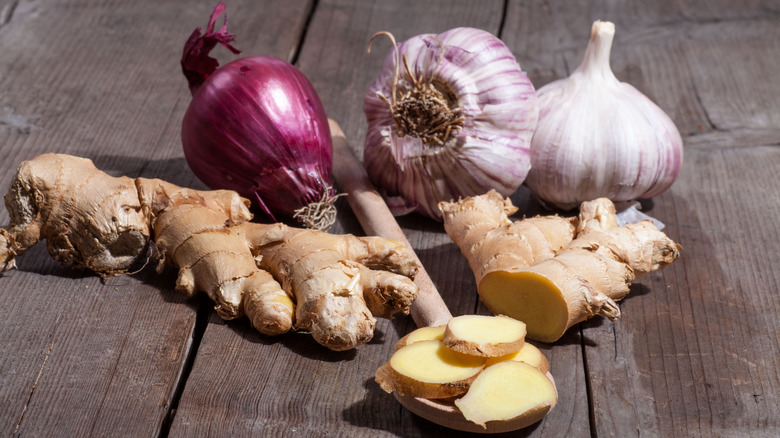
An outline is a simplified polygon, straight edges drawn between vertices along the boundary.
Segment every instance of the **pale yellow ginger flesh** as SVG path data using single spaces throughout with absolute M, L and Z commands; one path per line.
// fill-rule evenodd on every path
M 480 297 L 492 313 L 509 316 L 525 322 L 530 339 L 551 343 L 559 339 L 569 327 L 596 315 L 602 315 L 614 320 L 621 315 L 616 302 L 626 296 L 634 279 L 664 267 L 679 257 L 679 246 L 647 220 L 618 227 L 614 204 L 605 197 L 583 203 L 578 217 L 570 220 L 576 234 L 565 231 L 554 231 L 558 236 L 544 233 L 545 239 L 537 240 L 538 230 L 526 231 L 520 225 L 532 219 L 526 219 L 512 223 L 498 213 L 500 194 L 492 193 L 451 203 L 440 203 L 445 229 L 467 259 L 474 273 Z M 508 234 L 517 243 L 508 243 Z M 561 218 L 549 216 L 558 224 Z M 470 223 L 482 224 L 471 229 Z M 528 251 L 538 256 L 528 258 Z M 503 203 L 512 205 L 508 199 Z
M 501 316 L 467 315 L 462 315 L 450 319 L 447 324 L 443 339 L 445 345 L 454 350 L 466 354 L 487 357 L 494 357 L 509 354 L 520 350 L 523 346 L 526 334 L 526 325 L 517 319 Z
M 511 421 L 519 428 L 526 427 L 539 421 L 550 411 L 557 401 L 557 393 L 554 383 L 538 369 L 528 364 L 514 361 L 505 361 L 487 368 L 473 381 L 466 394 L 454 402 L 466 419 L 484 427 L 490 422 L 499 421 L 505 422 Z
M 395 392 L 404 406 L 424 417 L 430 406 L 440 406 L 443 411 L 457 408 L 465 419 L 487 429 L 489 422 L 507 422 L 490 427 L 494 430 L 515 430 L 540 421 L 557 401 L 557 393 L 552 378 L 548 378 L 549 362 L 537 347 L 525 341 L 525 324 L 512 318 L 500 316 L 464 315 L 452 318 L 443 326 L 418 328 L 405 336 L 396 344 L 396 353 L 376 372 L 376 380 L 386 392 Z M 475 353 L 469 354 L 456 351 L 452 346 Z M 462 394 L 462 399 L 452 399 Z M 501 351 L 501 355 L 489 354 Z M 412 401 L 422 399 L 430 401 Z
M 418 291 L 412 279 L 419 268 L 414 256 L 403 244 L 383 238 L 337 235 L 274 224 L 253 224 L 248 200 L 229 190 L 200 191 L 184 188 L 156 179 L 112 177 L 97 169 L 90 160 L 62 154 L 45 154 L 21 163 L 5 199 L 11 223 L 0 229 L 0 263 L 4 270 L 14 267 L 16 258 L 39 241 L 45 240 L 50 254 L 65 266 L 89 269 L 104 277 L 122 274 L 144 259 L 151 243 L 161 270 L 165 263 L 179 268 L 176 289 L 189 295 L 205 291 L 214 302 L 217 313 L 224 319 L 234 319 L 246 315 L 259 331 L 268 335 L 276 335 L 295 329 L 311 333 L 317 342 L 334 350 L 347 350 L 369 341 L 373 335 L 376 318 L 408 313 Z
M 437 340 L 442 341 L 444 337 L 444 333 L 447 325 L 442 325 L 433 327 L 429 326 L 417 328 L 397 341 L 394 348 L 397 350 L 409 344 L 422 341 L 431 340 Z
M 545 277 L 535 273 L 527 272 L 515 272 L 498 271 L 487 274 L 478 285 L 478 290 L 481 300 L 492 312 L 509 316 L 526 322 L 527 338 L 546 342 L 551 342 L 561 337 L 568 327 L 569 308 L 559 288 L 551 281 Z
M 549 370 L 549 362 L 542 352 L 535 346 L 529 342 L 525 342 L 520 350 L 503 356 L 493 357 L 487 358 L 485 365 L 486 368 L 505 361 L 514 361 L 526 363 L 538 369 L 543 373 L 547 373 Z
M 400 395 L 433 399 L 447 398 L 465 393 L 469 385 L 484 368 L 485 358 L 458 353 L 446 347 L 442 341 L 434 340 L 428 340 L 409 344 L 395 352 L 388 362 L 377 370 L 375 379 L 382 389 L 389 393 L 396 392 Z

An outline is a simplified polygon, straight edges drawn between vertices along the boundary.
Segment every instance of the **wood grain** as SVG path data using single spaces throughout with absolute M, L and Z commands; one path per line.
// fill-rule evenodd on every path
M 86 4 L 19 2 L 4 5 L 0 42 L 4 55 L 0 64 L 0 87 L 3 91 L 0 106 L 0 185 L 7 188 L 19 162 L 49 150 L 91 157 L 99 167 L 115 175 L 159 177 L 184 186 L 203 187 L 186 167 L 179 140 L 180 120 L 191 98 L 177 60 L 184 42 L 195 27 L 205 26 L 212 6 L 190 2 L 169 3 L 92 1 Z M 171 271 L 159 276 L 149 267 L 133 277 L 111 278 L 104 283 L 90 273 L 60 269 L 40 245 L 18 260 L 19 268 L 0 277 L 0 304 L 5 314 L 0 329 L 0 428 L 5 434 L 33 436 L 155 436 L 162 431 L 191 348 L 199 300 L 189 300 L 173 291 L 175 276 Z M 297 44 L 307 11 L 305 1 L 279 8 L 255 9 L 247 1 L 243 31 L 275 56 L 289 56 Z M 266 36 L 248 30 L 260 22 L 271 32 Z M 284 17 L 302 17 L 296 29 Z M 284 26 L 289 32 L 287 40 L 273 26 Z M 0 212 L 0 223 L 8 223 L 8 213 Z M 262 22 L 267 13 L 281 21 Z
M 620 306 L 624 317 L 614 323 L 598 318 L 575 327 L 553 345 L 538 344 L 549 361 L 560 393 L 558 405 L 541 423 L 508 436 L 698 436 L 772 437 L 780 435 L 780 309 L 779 288 L 780 232 L 780 78 L 780 6 L 772 0 L 696 0 L 557 2 L 534 0 L 357 2 L 348 0 L 232 1 L 228 5 L 229 26 L 243 55 L 267 55 L 293 61 L 312 80 L 330 116 L 338 121 L 358 155 L 367 128 L 362 110 L 363 97 L 391 46 L 385 39 L 376 41 L 371 54 L 365 53 L 368 40 L 376 31 L 389 30 L 399 39 L 466 25 L 485 29 L 503 38 L 537 88 L 569 74 L 582 59 L 593 19 L 607 19 L 618 26 L 610 63 L 617 77 L 636 86 L 669 113 L 684 135 L 686 156 L 682 175 L 669 192 L 642 204 L 648 213 L 665 222 L 668 234 L 682 245 L 682 258 L 670 267 L 641 279 Z M 135 275 L 101 280 L 92 274 L 60 268 L 39 244 L 18 260 L 19 268 L 0 277 L 0 431 L 9 436 L 375 436 L 434 437 L 464 436 L 412 415 L 373 382 L 374 371 L 390 356 L 394 342 L 415 327 L 411 318 L 378 321 L 374 341 L 351 352 L 335 353 L 318 346 L 306 333 L 270 338 L 259 335 L 246 320 L 220 321 L 205 299 L 188 299 L 174 291 L 175 273 L 170 269 L 157 276 L 150 265 Z M 179 140 L 180 123 L 191 97 L 178 63 L 183 43 L 195 27 L 205 27 L 213 2 L 88 0 L 83 2 L 15 0 L 0 3 L 0 190 L 8 187 L 19 161 L 50 151 L 87 156 L 111 174 L 163 178 L 180 185 L 204 188 L 186 166 Z M 397 219 L 453 315 L 488 312 L 476 299 L 474 280 L 467 263 L 438 222 L 412 215 Z M 546 213 L 524 186 L 511 197 L 521 216 Z M 333 232 L 364 233 L 344 199 Z M 222 63 L 235 57 L 218 49 L 215 54 Z M 0 223 L 8 223 L 8 212 L 1 210 Z
M 775 241 L 780 200 L 776 174 L 778 159 L 776 117 L 780 114 L 778 81 L 761 81 L 780 63 L 776 43 L 778 12 L 765 14 L 766 4 L 755 2 L 738 11 L 697 2 L 670 2 L 664 5 L 614 3 L 575 14 L 547 3 L 511 2 L 507 14 L 520 17 L 520 21 L 508 20 L 503 36 L 539 85 L 569 74 L 582 58 L 591 21 L 599 18 L 614 21 L 617 29 L 610 62 L 617 77 L 638 87 L 672 116 L 685 138 L 685 162 L 682 174 L 670 191 L 646 204 L 649 213 L 667 223 L 667 233 L 683 246 L 683 258 L 671 267 L 642 279 L 632 289 L 632 294 L 621 303 L 622 319 L 613 324 L 598 318 L 583 324 L 585 363 L 595 436 L 774 436 L 778 434 L 777 390 L 779 378 L 773 363 L 778 353 L 778 301 L 770 291 L 777 290 L 778 275 L 770 260 L 776 260 L 779 249 Z M 532 55 L 544 48 L 539 58 Z
M 95 275 L 59 268 L 40 245 L 19 260 L 19 269 L 2 275 L 0 293 L 4 315 L 0 330 L 0 426 L 6 435 L 156 435 L 162 426 L 188 350 L 188 342 L 195 320 L 195 304 L 171 292 L 172 276 L 154 276 L 144 272 L 132 278 L 115 278 L 102 282 Z M 186 97 L 185 90 L 173 80 L 176 67 L 165 73 L 168 45 L 177 37 L 166 24 L 174 10 L 153 14 L 150 7 L 139 2 L 117 11 L 109 2 L 93 2 L 89 14 L 69 3 L 15 2 L 7 7 L 0 40 L 4 55 L 0 67 L 0 86 L 3 90 L 0 119 L 0 183 L 7 188 L 19 161 L 46 151 L 68 152 L 88 156 L 113 173 L 139 174 L 153 158 L 167 159 L 171 154 L 160 146 L 166 134 L 178 98 Z M 122 158 L 128 150 L 135 154 L 135 161 Z M 8 223 L 8 214 L 3 210 L 0 223 Z

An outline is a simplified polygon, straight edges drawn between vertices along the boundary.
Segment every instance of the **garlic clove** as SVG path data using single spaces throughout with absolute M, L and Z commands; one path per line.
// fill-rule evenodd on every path
M 537 92 L 540 111 L 538 124 L 531 143 L 531 168 L 525 183 L 544 204 L 566 210 L 577 207 L 581 202 L 606 196 L 616 202 L 650 198 L 667 190 L 677 178 L 682 165 L 683 143 L 679 132 L 671 119 L 654 103 L 634 87 L 617 79 L 609 67 L 609 59 L 614 33 L 614 24 L 598 21 L 593 24 L 591 38 L 582 63 L 570 76 L 541 87 Z

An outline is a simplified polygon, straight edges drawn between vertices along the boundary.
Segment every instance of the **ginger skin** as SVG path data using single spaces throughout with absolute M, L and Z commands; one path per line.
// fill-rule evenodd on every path
M 519 266 L 531 266 L 553 257 L 573 240 L 575 232 L 575 219 L 556 216 L 539 216 L 513 222 L 508 218 L 518 210 L 507 197 L 507 200 L 494 189 L 483 195 L 465 198 L 457 202 L 441 202 L 439 206 L 446 231 L 461 249 L 476 277 L 480 279 L 489 272 L 504 270 L 510 270 Z
M 553 342 L 559 339 L 568 328 L 593 316 L 600 314 L 614 320 L 621 315 L 616 302 L 626 296 L 634 279 L 668 265 L 679 257 L 679 246 L 647 220 L 618 227 L 614 203 L 604 198 L 583 203 L 578 217 L 572 220 L 575 233 L 563 233 L 557 237 L 549 235 L 533 244 L 532 238 L 520 225 L 537 217 L 516 222 L 483 220 L 484 223 L 499 223 L 498 228 L 482 227 L 480 231 L 464 232 L 470 222 L 480 223 L 479 217 L 494 217 L 499 195 L 490 193 L 480 197 L 468 198 L 455 203 L 440 203 L 446 231 L 468 259 L 475 276 L 480 297 L 492 313 L 510 316 L 527 323 L 528 338 L 544 342 Z M 526 257 L 530 245 L 534 258 Z
M 157 179 L 113 177 L 98 170 L 90 160 L 61 154 L 45 154 L 21 163 L 5 200 L 11 223 L 0 230 L 0 261 L 3 271 L 15 267 L 15 258 L 39 241 L 45 240 L 50 254 L 64 266 L 90 269 L 104 278 L 125 273 L 137 262 L 145 257 L 152 242 L 159 271 L 166 263 L 179 268 L 176 289 L 191 296 L 201 290 L 213 300 L 219 317 L 229 320 L 246 315 L 258 330 L 267 335 L 277 335 L 293 329 L 309 332 L 320 344 L 337 351 L 350 349 L 369 341 L 373 335 L 375 316 L 389 318 L 398 313 L 407 315 L 418 291 L 412 280 L 418 268 L 415 258 L 405 246 L 389 239 L 331 234 L 277 224 L 253 224 L 248 201 L 230 190 L 201 191 L 184 188 Z

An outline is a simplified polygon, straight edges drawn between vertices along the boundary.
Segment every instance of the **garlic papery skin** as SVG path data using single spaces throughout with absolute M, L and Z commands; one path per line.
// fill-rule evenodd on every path
M 538 126 L 532 140 L 531 153 L 531 168 L 525 183 L 543 204 L 566 210 L 579 206 L 582 202 L 606 196 L 614 201 L 627 201 L 651 198 L 667 190 L 676 179 L 681 169 L 683 158 L 683 141 L 674 123 L 664 111 L 634 87 L 617 79 L 609 67 L 609 59 L 615 28 L 611 22 L 596 21 L 593 25 L 591 36 L 582 64 L 568 77 L 543 86 L 537 92 L 540 111 Z
M 482 194 L 494 188 L 506 197 L 514 193 L 524 180 L 530 167 L 529 146 L 539 116 L 534 87 L 504 43 L 487 31 L 471 28 L 456 28 L 438 35 L 426 34 L 413 37 L 399 44 L 386 58 L 379 76 L 370 88 L 363 102 L 368 125 L 364 148 L 364 164 L 371 181 L 380 190 L 393 214 L 400 215 L 415 211 L 432 218 L 439 219 L 438 202 Z

